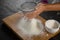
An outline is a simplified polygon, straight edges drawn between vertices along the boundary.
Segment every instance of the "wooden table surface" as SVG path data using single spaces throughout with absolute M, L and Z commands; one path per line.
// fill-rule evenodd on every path
M 18 29 L 16 25 L 16 24 L 21 17 L 21 14 L 19 13 L 15 13 L 17 14 L 14 14 L 3 19 L 3 21 L 7 26 L 8 24 L 8 27 L 12 30 L 20 37 L 24 40 L 29 40 L 29 37 L 23 34 L 22 34 L 21 30 Z M 48 40 L 58 34 L 60 31 L 56 32 L 55 34 L 51 34 L 46 31 L 45 31 L 43 35 L 33 36 L 32 39 L 35 40 Z M 42 21 L 43 25 L 44 24 L 46 20 L 40 16 L 37 16 L 36 18 Z

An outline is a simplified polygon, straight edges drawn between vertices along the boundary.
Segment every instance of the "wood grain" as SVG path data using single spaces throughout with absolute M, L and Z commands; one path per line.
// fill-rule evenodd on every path
M 3 19 L 3 22 L 7 25 L 8 25 L 9 28 L 13 30 L 16 34 L 24 40 L 29 40 L 29 37 L 23 34 L 21 30 L 18 29 L 16 25 L 20 18 L 21 18 L 21 14 L 19 13 L 15 13 L 17 14 L 14 14 Z M 43 35 L 33 36 L 32 37 L 33 40 L 48 40 L 58 34 L 60 31 L 56 32 L 58 33 L 52 34 L 51 34 L 46 31 L 45 31 Z M 40 16 L 37 16 L 39 17 L 35 17 L 40 20 L 41 20 L 43 24 L 44 24 L 46 20 Z

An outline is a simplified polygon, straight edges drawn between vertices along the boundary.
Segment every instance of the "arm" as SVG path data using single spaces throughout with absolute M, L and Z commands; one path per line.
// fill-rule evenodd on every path
M 53 4 L 47 4 L 46 6 L 46 10 L 44 11 L 59 11 L 60 9 L 60 3 L 57 3 Z
M 26 15 L 29 19 L 31 19 L 37 16 L 43 12 L 44 11 L 59 11 L 60 9 L 60 3 L 55 3 L 57 4 L 38 4 L 38 6 L 37 6 L 35 11 L 31 12 L 30 13 Z

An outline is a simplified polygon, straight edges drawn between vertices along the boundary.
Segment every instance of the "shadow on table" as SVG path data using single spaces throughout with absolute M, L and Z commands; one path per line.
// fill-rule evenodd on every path
M 18 37 L 12 30 L 7 27 L 8 26 L 3 23 L 2 26 L 2 30 L 10 37 L 14 40 L 22 40 L 22 38 Z

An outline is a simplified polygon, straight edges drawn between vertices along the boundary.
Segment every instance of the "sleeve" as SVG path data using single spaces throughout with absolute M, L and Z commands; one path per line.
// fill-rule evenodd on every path
M 48 3 L 48 0 L 41 0 L 41 2 L 46 3 Z
M 54 0 L 51 2 L 53 3 L 51 4 L 56 3 L 60 2 L 60 0 Z

